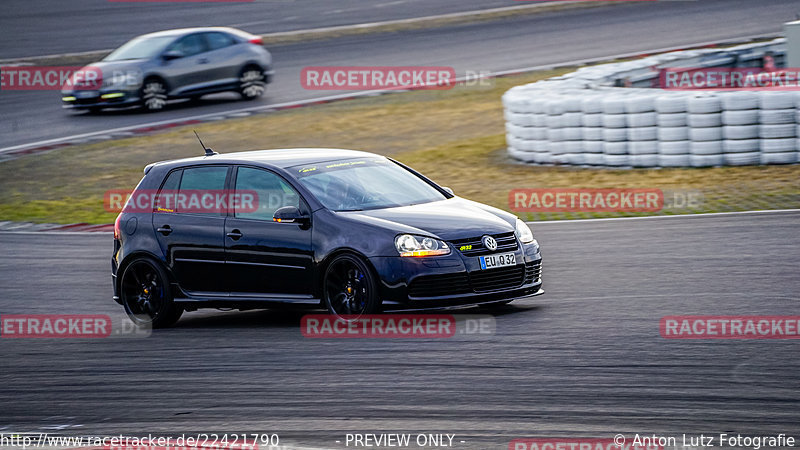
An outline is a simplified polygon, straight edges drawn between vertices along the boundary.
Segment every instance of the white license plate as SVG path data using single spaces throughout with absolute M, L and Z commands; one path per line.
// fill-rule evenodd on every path
M 497 254 L 484 256 L 479 257 L 480 265 L 483 270 L 489 269 L 516 265 L 516 259 L 514 253 L 505 253 L 501 254 Z

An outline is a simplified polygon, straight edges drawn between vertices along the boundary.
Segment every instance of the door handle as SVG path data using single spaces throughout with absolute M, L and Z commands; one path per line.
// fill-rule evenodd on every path
M 169 225 L 164 225 L 164 226 L 157 228 L 157 231 L 163 235 L 166 236 L 170 234 L 173 231 Z
M 240 230 L 236 229 L 235 229 L 230 232 L 229 231 L 226 235 L 234 240 L 236 240 L 240 239 L 243 235 Z
M 209 60 L 206 58 L 201 58 L 197 60 L 198 65 L 199 64 L 205 64 L 209 63 Z

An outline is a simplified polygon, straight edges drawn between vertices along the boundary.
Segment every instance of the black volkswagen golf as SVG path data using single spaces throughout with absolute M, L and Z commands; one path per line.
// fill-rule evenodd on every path
M 396 160 L 365 152 L 334 149 L 281 149 L 206 156 L 151 164 L 115 222 L 112 267 L 114 298 L 137 324 L 158 327 L 174 325 L 183 312 L 207 307 L 249 309 L 291 304 L 326 308 L 333 314 L 347 318 L 384 311 L 415 310 L 473 305 L 501 305 L 518 298 L 541 294 L 541 254 L 530 228 L 515 216 L 501 210 L 461 198 Z

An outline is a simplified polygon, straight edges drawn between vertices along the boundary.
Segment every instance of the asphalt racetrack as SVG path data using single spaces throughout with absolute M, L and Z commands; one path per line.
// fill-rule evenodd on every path
M 781 34 L 783 23 L 794 19 L 800 7 L 794 0 L 704 0 L 698 1 L 631 2 L 610 6 L 568 10 L 432 29 L 346 37 L 271 47 L 275 63 L 276 75 L 265 96 L 253 102 L 241 102 L 236 94 L 207 95 L 201 104 L 175 104 L 165 111 L 150 115 L 134 109 L 93 114 L 62 111 L 59 91 L 0 91 L 0 150 L 60 138 L 163 121 L 176 121 L 203 114 L 215 115 L 245 108 L 271 105 L 346 93 L 342 91 L 304 90 L 300 82 L 301 69 L 308 66 L 451 66 L 460 77 L 467 72 L 493 72 L 564 63 L 746 37 Z M 268 0 L 243 5 L 230 3 L 195 5 L 183 16 L 179 6 L 156 3 L 116 3 L 103 0 L 90 0 L 103 4 L 96 11 L 88 8 L 89 0 L 59 3 L 57 9 L 67 9 L 61 13 L 38 14 L 37 3 L 26 0 L 11 0 L 0 20 L 4 34 L 0 41 L 0 58 L 117 47 L 139 33 L 159 29 L 196 25 L 235 25 L 252 32 L 283 31 L 279 28 L 241 25 L 253 18 L 297 15 L 302 2 L 272 3 Z M 348 0 L 342 3 L 369 15 L 356 14 L 348 20 L 383 20 L 477 9 L 501 6 L 500 2 L 413 1 L 391 2 L 383 15 L 376 16 L 376 7 Z M 330 2 L 310 2 L 308 17 L 318 17 L 297 29 L 353 22 L 325 20 L 312 12 L 330 9 Z M 204 8 L 222 8 L 220 15 L 198 15 Z M 80 23 L 91 19 L 91 39 L 86 38 L 87 28 Z M 147 23 L 143 24 L 142 11 L 149 11 Z M 504 5 L 511 6 L 522 3 L 508 0 Z M 240 8 L 248 12 L 231 17 Z M 218 21 L 210 23 L 210 17 L 218 17 Z M 261 8 L 260 13 L 247 8 Z M 126 19 L 125 25 L 115 22 Z
M 545 295 L 517 302 L 496 314 L 494 335 L 462 335 L 447 339 L 308 339 L 298 330 L 302 312 L 259 311 L 235 312 L 204 311 L 186 314 L 174 329 L 158 330 L 147 338 L 69 339 L 0 339 L 0 432 L 47 432 L 74 435 L 178 435 L 182 433 L 277 433 L 288 448 L 343 448 L 346 433 L 454 433 L 453 449 L 506 449 L 511 440 L 524 437 L 579 436 L 610 438 L 615 434 L 656 433 L 678 436 L 683 433 L 799 434 L 800 369 L 797 340 L 669 340 L 659 336 L 659 318 L 669 315 L 797 315 L 800 286 L 800 212 L 767 213 L 533 224 L 534 233 L 543 246 Z M 111 238 L 109 234 L 0 233 L 0 312 L 5 313 L 94 313 L 118 316 L 121 309 L 111 300 L 110 271 Z

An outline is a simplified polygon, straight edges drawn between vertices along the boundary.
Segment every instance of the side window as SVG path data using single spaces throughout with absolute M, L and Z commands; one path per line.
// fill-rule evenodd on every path
M 176 212 L 176 196 L 180 184 L 181 176 L 183 172 L 182 170 L 175 170 L 169 174 L 157 196 L 154 207 L 154 212 Z
M 176 198 L 176 212 L 193 213 L 217 215 L 226 213 L 225 205 L 218 205 L 214 199 L 218 196 L 224 194 L 225 184 L 228 170 L 227 166 L 199 166 L 201 167 L 184 168 Z
M 211 51 L 219 49 L 233 45 L 235 43 L 232 37 L 226 34 L 219 32 L 212 32 L 205 34 L 209 49 Z
M 205 40 L 201 34 L 191 34 L 180 39 L 171 45 L 169 49 L 171 51 L 177 51 L 185 57 L 192 56 L 207 51 Z
M 249 191 L 253 192 L 256 198 L 253 204 L 253 208 L 246 209 L 240 208 L 235 211 L 235 217 L 272 221 L 275 211 L 281 207 L 290 206 L 300 207 L 300 198 L 296 191 L 284 180 L 276 174 L 265 170 L 246 167 L 240 167 L 237 174 L 235 189 L 237 193 L 245 194 Z

